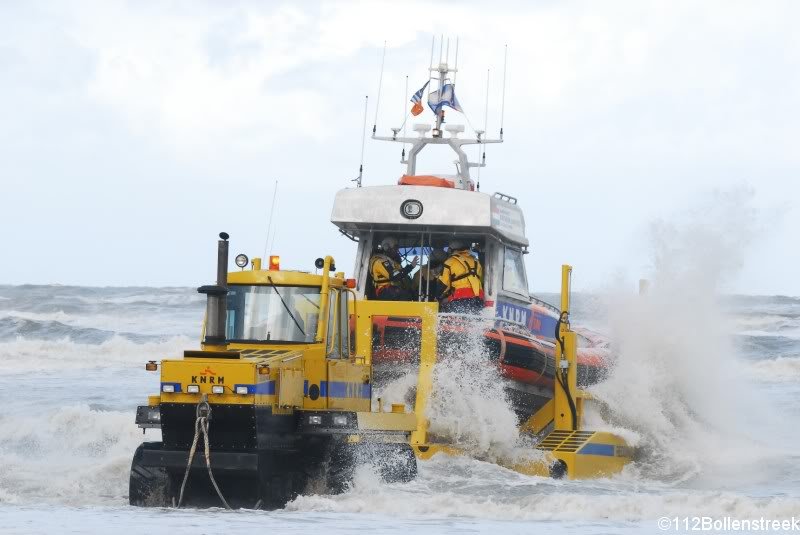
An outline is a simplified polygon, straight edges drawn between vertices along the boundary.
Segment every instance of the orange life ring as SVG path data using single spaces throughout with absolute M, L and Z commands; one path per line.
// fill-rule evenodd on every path
M 454 181 L 445 178 L 429 175 L 403 175 L 398 182 L 399 185 L 414 185 L 429 186 L 451 188 L 455 187 Z

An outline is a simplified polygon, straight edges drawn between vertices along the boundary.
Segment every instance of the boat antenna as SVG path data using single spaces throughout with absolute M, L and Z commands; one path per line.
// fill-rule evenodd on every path
M 408 88 L 409 77 L 406 74 L 405 79 L 405 89 L 403 99 L 403 104 L 401 117 L 403 118 L 402 126 L 403 128 L 403 138 L 406 138 L 407 130 L 406 122 L 407 123 L 406 115 Z M 401 162 L 405 160 L 405 153 L 406 145 L 407 144 L 403 143 L 402 148 L 401 158 Z
M 458 69 L 458 54 L 459 42 L 459 38 L 458 36 L 456 37 L 455 50 L 454 68 L 453 79 L 453 84 L 455 87 L 457 75 Z
M 278 223 L 279 225 L 279 219 L 276 219 L 271 241 L 270 243 L 269 252 L 269 256 L 273 256 L 272 255 L 274 248 L 274 244 L 277 233 Z
M 438 69 L 439 73 L 438 82 L 438 97 L 437 101 L 441 101 L 442 89 L 444 82 L 444 77 L 446 76 L 446 72 L 442 73 L 441 69 L 443 68 L 443 57 L 444 39 L 443 34 L 440 37 L 440 53 Z M 435 130 L 439 132 L 441 137 L 441 126 L 443 122 L 443 108 L 441 108 L 437 114 Z
M 376 132 L 376 128 L 379 109 L 380 100 L 382 85 L 382 81 L 384 70 L 386 50 L 387 43 L 385 40 L 383 49 L 379 82 L 378 90 L 376 102 L 375 117 L 373 125 L 373 136 Z
M 365 98 L 364 117 L 363 119 L 362 130 L 361 157 L 360 160 L 359 172 L 358 176 L 351 181 L 356 182 L 358 188 L 362 186 L 363 171 L 364 165 L 365 140 L 366 132 L 366 125 L 368 109 L 368 94 Z
M 480 175 L 481 169 L 485 164 L 486 153 L 485 155 L 486 146 L 485 143 L 480 143 L 478 146 L 479 165 L 477 167 L 477 182 L 476 187 L 479 192 L 480 190 Z M 486 135 L 488 124 L 488 103 L 489 95 L 490 73 L 490 69 L 487 69 L 486 90 L 485 101 L 484 128 L 482 134 L 484 136 Z M 479 140 L 482 136 L 479 133 Z
M 504 50 L 504 55 L 503 78 L 503 85 L 502 92 L 501 109 L 500 132 L 500 139 L 503 140 L 504 109 L 506 87 L 506 77 L 507 57 L 507 53 L 508 47 L 505 43 Z
M 275 182 L 272 201 L 271 206 L 270 213 L 268 221 L 268 225 L 265 242 L 264 251 L 262 258 L 266 258 L 269 243 L 270 233 L 272 226 L 272 222 L 274 213 L 275 205 L 277 194 L 278 181 L 276 180 Z
M 433 63 L 434 55 L 435 39 L 435 35 L 432 36 L 431 52 L 429 70 L 429 76 L 428 87 L 430 91 L 430 82 L 432 81 L 433 77 Z

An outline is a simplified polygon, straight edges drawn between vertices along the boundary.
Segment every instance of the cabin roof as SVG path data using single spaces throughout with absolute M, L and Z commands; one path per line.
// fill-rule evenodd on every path
M 436 233 L 476 233 L 493 235 L 502 240 L 521 246 L 528 246 L 523 213 L 519 206 L 507 196 L 497 196 L 480 192 L 432 186 L 389 185 L 344 189 L 337 192 L 334 202 L 331 221 L 342 230 L 351 233 L 375 230 L 408 232 L 421 231 Z

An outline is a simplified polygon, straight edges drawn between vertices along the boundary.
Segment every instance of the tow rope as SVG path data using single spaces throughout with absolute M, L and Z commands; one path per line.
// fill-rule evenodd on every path
M 177 508 L 180 508 L 183 500 L 185 488 L 189 475 L 191 467 L 198 443 L 201 432 L 204 440 L 204 453 L 208 474 L 219 498 L 227 509 L 232 509 L 229 505 L 216 482 L 211 469 L 209 439 L 209 421 L 211 414 L 211 407 L 207 400 L 207 396 L 204 394 L 197 406 L 196 412 L 195 433 L 189 454 L 187 466 L 181 486 Z

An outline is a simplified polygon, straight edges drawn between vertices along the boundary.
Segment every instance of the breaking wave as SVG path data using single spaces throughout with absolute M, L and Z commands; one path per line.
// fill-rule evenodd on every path
M 661 222 L 652 229 L 653 266 L 651 290 L 643 297 L 623 291 L 610 291 L 607 297 L 608 321 L 616 363 L 607 381 L 592 388 L 592 392 L 605 403 L 607 421 L 638 435 L 641 456 L 636 464 L 643 478 L 676 484 L 690 480 L 691 484 L 711 487 L 735 473 L 740 485 L 767 480 L 774 475 L 775 464 L 789 463 L 793 453 L 780 441 L 770 441 L 768 429 L 781 428 L 781 418 L 742 369 L 737 351 L 761 358 L 783 353 L 796 346 L 796 341 L 776 336 L 745 336 L 734 339 L 735 322 L 723 306 L 718 291 L 740 266 L 751 227 L 748 199 L 736 194 L 712 199 L 676 224 Z
M 66 340 L 88 344 L 96 344 L 105 342 L 117 336 L 136 342 L 143 342 L 163 339 L 163 336 L 124 332 L 118 332 L 89 327 L 70 325 L 54 320 L 35 320 L 16 317 L 0 317 L 0 341 L 23 339 L 48 340 Z
M 476 458 L 507 462 L 540 459 L 542 453 L 532 449 L 524 437 L 520 436 L 517 417 L 507 397 L 504 382 L 496 366 L 490 365 L 483 334 L 495 324 L 492 318 L 479 319 L 443 314 L 439 316 L 438 333 L 438 353 L 432 376 L 433 386 L 426 412 L 429 423 L 429 435 L 433 442 L 452 444 Z M 381 387 L 376 395 L 381 397 L 385 405 L 392 403 L 404 403 L 414 407 L 418 370 L 418 366 L 407 366 L 406 370 Z
M 71 505 L 110 503 L 126 503 L 127 485 L 132 453 L 142 440 L 142 434 L 134 424 L 131 411 L 106 411 L 94 410 L 85 405 L 68 405 L 32 414 L 0 413 L 0 464 L 4 467 L 0 480 L 0 502 L 16 503 L 55 502 Z
M 13 341 L 0 343 L 0 371 L 7 373 L 23 373 L 70 368 L 70 369 L 137 365 L 147 360 L 160 359 L 169 356 L 179 357 L 183 351 L 199 345 L 199 341 L 193 341 L 183 336 L 178 336 L 162 341 L 139 343 L 118 335 L 114 335 L 100 343 L 80 343 L 68 339 L 54 340 L 34 340 L 20 339 Z
M 290 511 L 373 513 L 416 518 L 428 516 L 445 517 L 485 518 L 504 520 L 581 520 L 606 521 L 610 519 L 632 522 L 655 519 L 662 516 L 677 516 L 694 515 L 743 518 L 762 517 L 789 518 L 797 512 L 800 502 L 797 498 L 767 498 L 749 497 L 731 492 L 676 492 L 666 487 L 642 486 L 642 482 L 632 478 L 586 482 L 566 482 L 527 477 L 491 464 L 464 458 L 450 458 L 440 455 L 421 465 L 418 480 L 405 485 L 388 485 L 380 483 L 377 477 L 358 477 L 351 491 L 339 496 L 313 495 L 301 496 L 287 506 Z
M 800 383 L 800 357 L 779 357 L 777 358 L 746 362 L 745 368 L 752 378 L 767 382 L 795 382 Z

